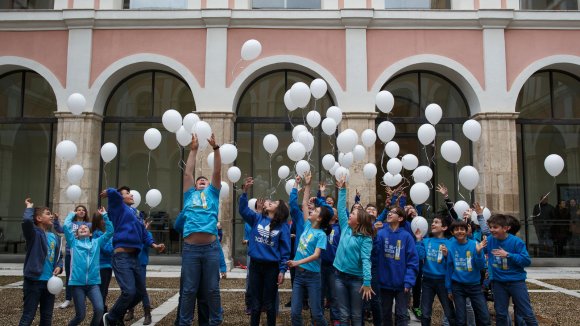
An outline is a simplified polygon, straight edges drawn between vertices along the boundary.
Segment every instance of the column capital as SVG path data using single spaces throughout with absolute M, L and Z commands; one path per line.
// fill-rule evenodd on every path
M 236 114 L 232 112 L 227 112 L 221 111 L 217 112 L 207 111 L 195 111 L 197 112 L 193 112 L 198 115 L 202 120 L 205 119 L 221 119 L 235 121 L 236 119 Z
M 94 120 L 98 122 L 102 122 L 103 120 L 103 116 L 97 113 L 91 112 L 84 112 L 80 115 L 73 115 L 72 113 L 68 112 L 54 112 L 54 115 L 57 119 L 62 120 Z
M 378 113 L 376 112 L 344 112 L 343 115 L 345 119 L 351 119 L 370 120 L 374 120 L 378 117 Z
M 487 120 L 514 120 L 518 118 L 519 114 L 519 112 L 481 112 L 483 113 L 478 113 L 472 116 L 471 118 L 478 121 Z

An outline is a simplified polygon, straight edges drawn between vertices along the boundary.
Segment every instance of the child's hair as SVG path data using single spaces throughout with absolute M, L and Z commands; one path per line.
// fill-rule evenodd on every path
M 373 203 L 369 203 L 365 206 L 365 210 L 370 207 L 372 207 L 376 209 L 377 209 L 377 206 Z
M 501 227 L 509 227 L 508 232 L 509 233 L 515 236 L 520 229 L 521 227 L 520 221 L 516 218 L 514 216 L 501 214 L 495 214 L 490 217 L 488 221 L 487 220 L 488 225 L 497 225 Z
M 403 220 L 399 222 L 399 227 L 401 227 L 405 225 L 406 221 L 406 215 L 404 211 L 400 207 L 395 205 L 396 206 L 391 206 L 389 210 L 395 210 L 397 215 L 403 218 Z
M 510 227 L 508 231 L 508 233 L 513 234 L 511 235 L 516 235 L 519 231 L 521 227 L 521 224 L 519 220 L 515 217 L 511 215 L 506 215 L 507 220 L 508 218 L 508 223 Z
M 335 204 L 336 201 L 334 197 L 330 195 L 328 195 L 324 198 L 327 199 L 328 198 L 332 199 L 332 200 Z
M 85 212 L 85 215 L 82 220 L 84 222 L 90 222 L 88 216 L 88 211 L 85 205 L 79 205 L 74 208 L 75 213 L 78 208 L 83 208 Z M 74 220 L 76 220 L 78 216 L 75 214 Z
M 448 238 L 451 237 L 451 229 L 452 221 L 448 216 L 440 214 L 437 214 L 434 218 L 434 219 L 438 219 L 443 227 L 447 227 L 447 228 L 444 232 L 444 237 Z
M 45 212 L 43 211 L 48 210 L 50 213 L 51 211 L 49 207 L 35 207 L 34 210 L 34 220 L 33 218 L 34 224 L 38 224 L 37 223 L 36 217 L 40 216 Z
M 452 233 L 453 232 L 454 232 L 456 228 L 462 228 L 466 231 L 468 230 L 468 226 L 466 222 L 461 220 L 456 220 L 455 222 L 454 220 L 450 227 Z
M 321 205 L 319 213 L 319 217 L 321 218 L 320 224 L 320 228 L 322 231 L 323 229 L 327 236 L 331 233 L 332 229 L 332 225 L 330 224 L 330 220 L 331 220 L 334 214 L 334 212 L 326 207 Z
M 100 230 L 104 232 L 105 230 L 104 224 L 102 215 L 98 212 L 94 212 L 92 216 L 92 222 L 90 230 L 93 234 L 96 229 Z
M 351 207 L 350 213 L 351 212 L 355 209 L 357 205 L 360 206 L 361 210 L 363 208 L 362 204 L 359 203 L 361 202 L 358 202 L 354 203 Z
M 358 225 L 352 230 L 355 235 L 357 233 L 365 236 L 369 236 L 374 237 L 377 231 L 374 229 L 372 221 L 375 218 L 364 210 L 360 209 L 355 209 L 356 213 Z
M 278 200 L 279 203 L 274 215 L 270 224 L 270 231 L 274 230 L 275 229 L 283 223 L 286 223 L 287 219 L 289 215 L 289 210 L 287 204 L 281 199 Z
M 132 191 L 131 190 L 128 186 L 122 186 L 120 187 L 116 190 L 120 193 L 124 190 L 128 192 Z

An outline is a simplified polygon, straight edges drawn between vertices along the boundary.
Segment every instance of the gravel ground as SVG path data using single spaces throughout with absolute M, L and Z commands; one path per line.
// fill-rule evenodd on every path
M 2 286 L 14 283 L 20 281 L 22 281 L 23 278 L 20 276 L 3 276 L 1 277 L 0 278 L 0 286 Z
M 566 289 L 573 290 L 580 290 L 580 280 L 566 279 L 560 279 L 562 280 L 554 279 L 550 279 L 548 280 L 540 280 L 542 281 L 549 284 L 561 287 Z
M 527 285 L 528 290 L 542 290 L 549 289 L 542 286 L 538 285 L 534 283 L 526 282 L 526 287 Z M 546 282 L 548 281 L 543 281 Z

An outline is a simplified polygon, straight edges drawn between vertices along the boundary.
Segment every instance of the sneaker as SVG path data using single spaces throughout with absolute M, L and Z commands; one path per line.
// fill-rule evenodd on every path
M 71 304 L 70 300 L 65 300 L 59 307 L 60 309 L 64 309 L 70 306 L 70 302 Z
M 421 320 L 422 314 L 422 312 L 421 308 L 413 308 L 412 311 L 414 316 L 419 320 Z
M 109 326 L 110 324 L 107 318 L 108 314 L 108 312 L 103 314 L 102 322 L 104 326 Z

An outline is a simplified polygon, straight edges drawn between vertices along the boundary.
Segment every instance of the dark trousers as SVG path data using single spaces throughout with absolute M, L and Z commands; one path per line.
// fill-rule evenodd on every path
M 104 307 L 104 311 L 107 312 L 108 311 L 106 303 L 106 301 L 108 294 L 108 290 L 112 276 L 112 268 L 102 268 L 104 269 L 100 269 L 100 273 L 101 283 L 99 286 L 99 288 L 102 298 Z
M 527 288 L 525 281 L 505 282 L 494 281 L 492 284 L 494 293 L 494 305 L 496 313 L 496 323 L 498 326 L 509 325 L 509 314 L 508 312 L 509 300 L 510 295 L 514 303 L 514 313 L 516 316 L 516 325 L 522 322 L 526 325 L 538 325 L 537 321 L 532 308 Z
M 278 290 L 277 280 L 279 272 L 279 266 L 278 262 L 268 262 L 252 259 L 250 270 L 250 288 L 252 301 L 251 314 L 251 319 L 250 324 L 253 326 L 258 326 L 260 323 L 260 318 L 262 306 L 266 309 L 267 319 L 267 326 L 275 326 L 276 318 L 276 297 Z
M 422 285 L 421 308 L 422 312 L 421 325 L 426 326 L 431 325 L 432 309 L 435 297 L 437 296 L 443 308 L 444 313 L 450 326 L 455 326 L 455 311 L 452 302 L 449 300 L 447 291 L 445 287 L 445 279 L 434 279 L 423 277 Z
M 52 324 L 52 319 L 55 297 L 47 289 L 47 281 L 38 281 L 29 279 L 25 277 L 23 284 L 23 312 L 19 324 L 21 326 L 26 326 L 31 325 L 34 319 L 38 305 L 40 304 L 40 321 L 39 325 L 43 326 L 46 325 L 48 326 Z
M 395 325 L 400 326 L 407 325 L 409 317 L 407 316 L 407 312 L 408 294 L 403 290 L 395 290 L 381 289 L 381 295 L 383 318 L 382 317 L 383 325 L 388 326 L 393 325 L 392 313 L 393 299 L 395 302 Z
M 70 252 L 66 252 L 65 257 L 65 267 L 64 265 L 65 271 L 65 300 L 72 300 L 72 292 L 68 285 L 68 284 L 70 277 L 71 272 L 72 274 L 71 267 L 71 259 Z
M 456 322 L 458 326 L 463 326 L 467 325 L 466 300 L 468 298 L 470 299 L 472 307 L 474 311 L 476 324 L 478 326 L 483 325 L 487 326 L 491 324 L 489 312 L 487 307 L 487 303 L 480 284 L 462 284 L 464 283 L 452 282 L 452 292 L 456 310 Z
M 120 252 L 114 254 L 112 262 L 113 270 L 115 274 L 117 282 L 121 290 L 121 294 L 107 315 L 108 321 L 121 322 L 127 310 L 132 308 L 142 300 L 145 292 L 145 286 L 141 273 L 142 270 L 140 264 L 137 253 L 128 253 Z
M 370 308 L 371 314 L 372 312 L 373 325 L 377 326 L 381 326 L 383 324 L 382 319 L 382 313 L 381 290 L 380 285 L 378 277 L 378 267 L 374 266 L 371 270 L 371 275 L 372 277 L 371 282 L 371 286 L 372 290 L 375 294 L 371 298 L 370 300 L 365 300 L 364 305 L 365 309 Z M 364 318 L 361 323 L 364 326 Z
M 419 264 L 419 270 L 416 278 L 416 282 L 412 290 L 413 301 L 412 304 L 413 308 L 419 308 L 421 305 L 422 280 L 423 273 L 422 269 L 423 267 L 423 263 L 420 259 Z

